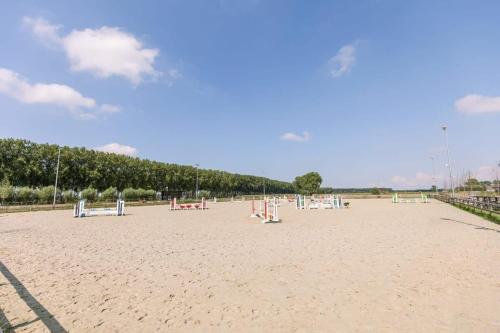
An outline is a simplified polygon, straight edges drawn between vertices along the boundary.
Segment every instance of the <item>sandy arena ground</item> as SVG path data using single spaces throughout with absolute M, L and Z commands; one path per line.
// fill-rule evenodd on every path
M 69 331 L 74 332 L 139 332 L 162 331 L 205 332 L 452 332 L 500 332 L 500 226 L 437 201 L 427 204 L 391 204 L 390 199 L 351 200 L 351 208 L 342 210 L 297 211 L 292 204 L 283 204 L 281 208 L 283 223 L 263 225 L 249 217 L 250 203 L 212 203 L 208 211 L 169 211 L 166 206 L 128 208 L 126 217 L 98 217 L 74 219 L 70 211 L 57 211 L 0 215 L 0 321 L 7 321 L 19 332 Z

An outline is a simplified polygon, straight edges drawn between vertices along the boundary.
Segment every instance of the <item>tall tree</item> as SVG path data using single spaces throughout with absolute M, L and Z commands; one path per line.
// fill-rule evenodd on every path
M 306 194 L 310 195 L 319 192 L 322 181 L 321 175 L 317 172 L 310 172 L 301 176 L 297 176 L 294 181 L 293 184 L 297 192 L 302 194 Z

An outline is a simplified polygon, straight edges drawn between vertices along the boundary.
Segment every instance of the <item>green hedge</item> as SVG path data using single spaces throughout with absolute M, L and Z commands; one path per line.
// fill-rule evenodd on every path
M 122 193 L 124 200 L 155 200 L 156 198 L 156 191 L 152 190 L 146 190 L 141 188 L 137 189 L 130 188 L 126 188 Z
M 97 190 L 91 187 L 90 187 L 81 191 L 80 196 L 83 199 L 85 199 L 89 201 L 97 201 L 98 195 Z
M 109 187 L 101 193 L 100 199 L 104 201 L 112 201 L 116 200 L 118 196 L 118 192 L 116 188 L 117 187 Z
M 20 187 L 14 187 L 5 183 L 0 185 L 0 204 L 9 205 L 22 204 L 50 204 L 53 202 L 54 186 L 48 186 L 40 188 Z M 68 190 L 62 191 L 58 190 L 56 198 L 56 203 L 76 203 L 80 198 L 91 202 L 108 201 L 116 201 L 120 193 L 113 186 L 99 193 L 95 188 L 90 187 L 83 190 L 79 193 L 72 190 Z M 156 200 L 156 191 L 141 189 L 128 188 L 123 191 L 122 196 L 123 199 L 131 201 L 145 200 L 147 201 Z
M 62 192 L 62 202 L 67 203 L 73 203 L 77 201 L 78 199 L 78 193 L 72 190 L 67 190 Z
M 37 200 L 38 198 L 38 192 L 28 187 L 21 187 L 15 190 L 15 198 L 20 202 L 32 202 Z
M 53 202 L 54 190 L 54 186 L 50 185 L 52 186 L 47 186 L 40 188 L 37 192 L 38 197 L 38 201 L 41 203 L 47 204 Z

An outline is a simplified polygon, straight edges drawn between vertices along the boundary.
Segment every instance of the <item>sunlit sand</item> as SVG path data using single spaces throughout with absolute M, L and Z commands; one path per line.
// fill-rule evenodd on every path
M 281 223 L 263 225 L 250 217 L 250 202 L 210 204 L 207 211 L 170 211 L 167 206 L 127 207 L 125 217 L 98 217 L 75 219 L 70 211 L 57 211 L 0 215 L 0 307 L 5 317 L 18 332 L 41 332 L 61 328 L 71 331 L 90 332 L 122 332 L 173 331 L 332 332 L 336 331 L 451 332 L 461 331 L 492 332 L 500 330 L 500 226 L 443 203 L 391 204 L 390 199 L 351 200 L 350 209 L 297 211 L 293 204 L 283 203 L 280 209 Z

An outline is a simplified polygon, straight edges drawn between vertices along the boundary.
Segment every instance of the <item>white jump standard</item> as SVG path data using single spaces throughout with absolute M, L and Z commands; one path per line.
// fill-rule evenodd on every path
M 296 203 L 296 209 L 306 209 L 306 197 L 303 195 L 296 195 L 295 201 Z
M 74 217 L 79 217 L 102 216 L 121 216 L 125 215 L 125 200 L 117 200 L 116 208 L 95 208 L 85 209 L 85 200 L 80 200 L 74 207 Z

